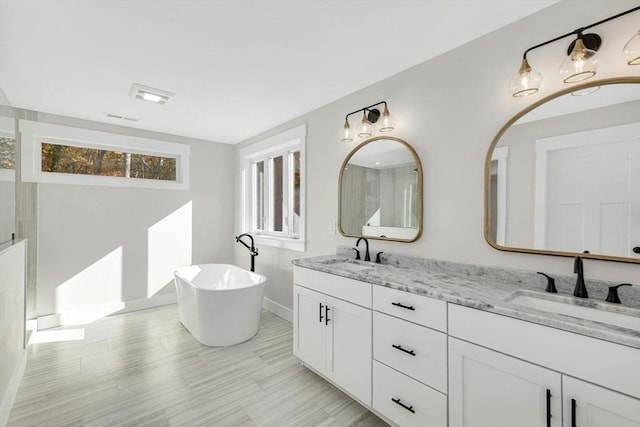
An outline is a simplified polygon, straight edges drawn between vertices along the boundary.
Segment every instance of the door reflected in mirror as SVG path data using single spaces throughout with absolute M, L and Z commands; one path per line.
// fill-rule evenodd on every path
M 417 153 L 404 141 L 391 137 L 377 137 L 364 142 L 354 149 L 344 161 L 340 175 L 339 218 L 339 231 L 345 236 L 410 242 L 419 238 L 422 228 L 422 169 Z
M 563 92 L 543 100 L 516 116 L 501 130 L 490 148 L 486 162 L 485 235 L 488 242 L 498 249 L 567 255 L 575 255 L 589 250 L 588 257 L 640 263 L 640 255 L 632 250 L 640 245 L 640 78 L 627 78 L 579 86 L 581 97 L 573 93 Z M 587 90 L 598 86 L 598 91 Z

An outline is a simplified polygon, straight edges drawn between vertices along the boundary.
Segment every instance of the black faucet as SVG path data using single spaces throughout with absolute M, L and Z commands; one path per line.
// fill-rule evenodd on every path
M 577 275 L 576 283 L 573 295 L 580 298 L 588 298 L 588 293 L 585 284 L 584 280 L 583 263 L 581 256 L 577 256 L 574 261 L 574 271 Z
M 357 240 L 356 247 L 358 247 L 361 240 L 364 240 L 366 247 L 365 252 L 365 256 L 364 260 L 366 261 L 370 261 L 370 257 L 368 240 L 366 238 L 362 237 L 361 237 Z
M 255 272 L 255 257 L 258 256 L 258 249 L 254 245 L 254 238 L 248 233 L 243 233 L 235 238 L 237 243 L 238 242 L 245 246 L 249 250 L 251 257 L 251 272 Z M 251 244 L 250 246 L 242 240 L 240 240 L 244 237 L 249 237 Z

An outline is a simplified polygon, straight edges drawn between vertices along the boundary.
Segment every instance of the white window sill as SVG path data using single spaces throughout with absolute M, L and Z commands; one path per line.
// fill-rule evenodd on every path
M 293 239 L 281 237 L 265 235 L 255 234 L 252 233 L 254 236 L 256 242 L 256 246 L 261 245 L 268 246 L 297 251 L 303 252 L 306 250 L 306 246 L 305 242 L 299 239 Z

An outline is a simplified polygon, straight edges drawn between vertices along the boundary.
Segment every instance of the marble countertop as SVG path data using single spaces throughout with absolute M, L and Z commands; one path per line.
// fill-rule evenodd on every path
M 640 349 L 640 308 L 608 303 L 591 298 L 586 300 L 577 298 L 559 288 L 559 294 L 549 294 L 544 292 L 544 287 L 532 287 L 532 283 L 527 283 L 527 274 L 538 280 L 535 273 L 518 274 L 506 269 L 500 273 L 485 274 L 485 268 L 473 266 L 469 269 L 463 268 L 464 264 L 456 264 L 456 268 L 447 268 L 441 264 L 451 264 L 446 262 L 435 264 L 401 266 L 400 261 L 393 264 L 376 264 L 372 262 L 355 261 L 340 254 L 298 259 L 292 262 L 297 266 L 312 269 L 378 285 L 425 296 L 526 321 L 608 341 Z M 632 329 L 526 307 L 512 303 L 513 297 L 518 295 L 537 296 L 541 298 L 558 299 L 570 304 L 599 308 L 608 311 L 627 314 L 637 317 L 638 328 Z

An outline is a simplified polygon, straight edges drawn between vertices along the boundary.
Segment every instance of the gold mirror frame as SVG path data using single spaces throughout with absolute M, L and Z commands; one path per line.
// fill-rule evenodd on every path
M 348 155 L 343 162 L 340 170 L 339 177 L 338 224 L 338 229 L 341 235 L 348 237 L 358 238 L 363 237 L 374 240 L 382 240 L 408 243 L 413 242 L 420 238 L 422 233 L 423 217 L 423 172 L 420 160 L 414 149 L 405 141 L 396 137 L 386 136 L 379 136 L 365 140 L 353 149 Z M 351 234 L 345 233 L 342 227 L 342 220 L 341 216 L 342 208 L 342 180 L 345 168 L 349 163 L 349 161 L 356 152 L 365 146 L 378 140 L 388 140 L 395 141 L 401 144 L 410 152 L 414 159 L 416 165 L 418 176 L 418 198 L 417 215 L 418 225 L 416 235 L 413 239 L 404 239 L 388 237 L 370 236 Z
M 502 246 L 493 241 L 490 235 L 490 212 L 491 208 L 490 191 L 490 179 L 492 154 L 496 146 L 504 134 L 515 122 L 528 113 L 541 105 L 561 96 L 583 89 L 598 86 L 633 83 L 640 84 L 640 77 L 633 77 L 622 77 L 605 79 L 571 86 L 547 96 L 524 109 L 511 118 L 497 133 L 489 147 L 485 161 L 485 176 L 484 189 L 485 193 L 484 204 L 484 237 L 488 244 L 494 248 L 503 251 L 548 255 L 571 257 L 579 256 L 585 258 L 640 264 L 640 259 L 600 254 L 581 253 L 571 252 Z

